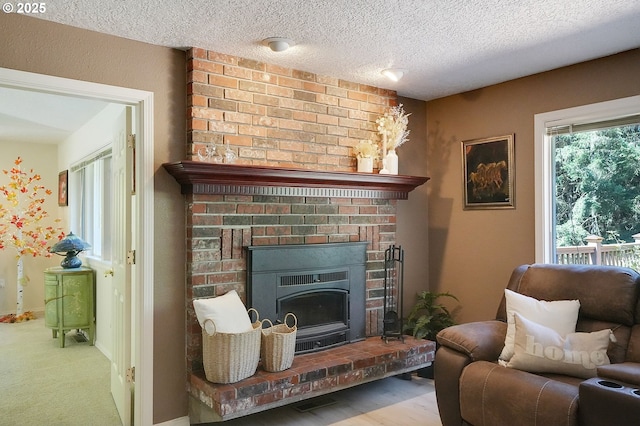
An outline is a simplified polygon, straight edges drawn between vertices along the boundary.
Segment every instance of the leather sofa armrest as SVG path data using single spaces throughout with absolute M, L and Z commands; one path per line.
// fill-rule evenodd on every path
M 578 414 L 580 426 L 607 426 L 611 425 L 622 426 L 636 426 L 640 417 L 640 395 L 634 385 L 624 384 L 612 380 L 595 377 L 581 382 L 579 386 L 579 404 Z M 626 370 L 623 368 L 611 370 L 620 372 Z
M 501 321 L 490 321 L 474 322 L 452 326 L 440 331 L 436 337 L 438 343 L 443 346 L 464 354 L 469 357 L 472 361 L 484 360 L 493 362 L 497 360 L 504 346 L 504 342 L 507 328 L 507 324 Z
M 507 324 L 501 321 L 483 321 L 451 326 L 439 332 L 436 339 L 439 345 L 435 359 L 435 383 L 437 402 L 441 420 L 444 426 L 459 426 L 465 423 L 462 418 L 460 408 L 460 378 L 465 367 L 475 361 L 483 360 L 492 362 L 496 362 L 504 345 Z
M 640 363 L 630 362 L 624 362 L 622 363 L 610 364 L 597 367 L 597 373 L 598 377 L 619 381 L 628 384 L 636 386 L 640 386 Z

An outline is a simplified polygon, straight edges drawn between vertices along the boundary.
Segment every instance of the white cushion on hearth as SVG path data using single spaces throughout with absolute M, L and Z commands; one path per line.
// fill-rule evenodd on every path
M 193 303 L 197 318 L 201 327 L 211 334 L 215 332 L 226 333 L 242 333 L 253 330 L 253 327 L 245 306 L 235 290 L 232 290 L 227 293 L 218 297 L 194 300 Z M 204 321 L 208 319 L 213 320 L 215 327 L 208 322 Z

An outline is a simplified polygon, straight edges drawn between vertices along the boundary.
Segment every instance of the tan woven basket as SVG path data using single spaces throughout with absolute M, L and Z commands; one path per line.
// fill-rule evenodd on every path
M 259 313 L 251 307 L 248 312 L 254 311 L 257 317 L 256 322 L 252 323 L 253 330 L 242 333 L 221 333 L 215 331 L 215 323 L 210 319 L 205 320 L 205 326 L 208 320 L 214 325 L 214 332 L 210 335 L 204 326 L 202 331 L 203 347 L 203 362 L 207 381 L 224 384 L 233 383 L 251 376 L 256 373 L 260 355 L 262 321 L 259 320 Z
M 264 369 L 269 372 L 277 372 L 285 370 L 291 367 L 294 358 L 297 329 L 297 317 L 292 313 L 287 313 L 284 319 L 284 323 L 275 325 L 268 319 L 262 320 L 270 322 L 271 326 L 262 330 L 261 356 Z M 294 323 L 291 328 L 287 323 L 287 319 L 290 315 L 293 319 Z

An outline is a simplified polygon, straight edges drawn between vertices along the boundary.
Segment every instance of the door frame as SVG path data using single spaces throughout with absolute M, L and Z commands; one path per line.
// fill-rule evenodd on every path
M 145 91 L 21 71 L 4 68 L 0 68 L 0 86 L 101 100 L 135 106 L 137 123 L 135 171 L 136 186 L 135 209 L 136 213 L 133 238 L 136 249 L 136 265 L 134 279 L 135 287 L 132 297 L 133 356 L 136 369 L 134 393 L 134 424 L 153 424 L 153 313 L 154 273 L 153 269 L 154 257 L 153 248 L 154 234 L 153 151 L 153 93 Z

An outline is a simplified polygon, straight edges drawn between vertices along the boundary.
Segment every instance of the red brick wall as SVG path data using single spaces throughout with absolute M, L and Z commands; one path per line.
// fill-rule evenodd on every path
M 376 139 L 375 122 L 388 105 L 396 103 L 395 92 L 321 76 L 194 48 L 188 56 L 187 156 L 198 161 L 197 150 L 207 144 L 228 143 L 238 156 L 238 163 L 339 171 L 356 171 L 351 147 L 363 139 Z M 187 320 L 187 357 L 189 370 L 201 368 L 201 331 L 193 313 L 193 298 L 217 296 L 235 288 L 245 301 L 246 267 L 244 247 L 249 245 L 300 244 L 358 241 L 370 241 L 367 251 L 367 335 L 381 335 L 384 270 L 384 250 L 396 241 L 396 200 L 357 198 L 225 195 L 187 195 L 187 275 L 186 298 Z
M 339 171 L 355 171 L 356 165 L 351 149 L 361 140 L 378 140 L 375 121 L 389 105 L 395 105 L 397 101 L 396 92 L 323 76 L 196 48 L 192 48 L 188 53 L 187 74 L 187 142 L 187 156 L 197 161 L 198 149 L 208 144 L 228 143 L 238 156 L 238 163 Z

